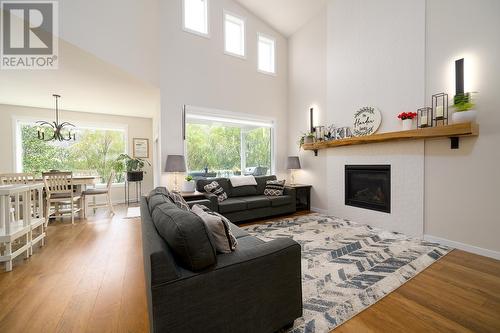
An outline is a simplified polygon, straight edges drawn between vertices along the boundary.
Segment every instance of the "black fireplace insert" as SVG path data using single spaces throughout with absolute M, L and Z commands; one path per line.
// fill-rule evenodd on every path
M 391 165 L 345 165 L 345 204 L 351 206 L 389 213 L 391 212 Z

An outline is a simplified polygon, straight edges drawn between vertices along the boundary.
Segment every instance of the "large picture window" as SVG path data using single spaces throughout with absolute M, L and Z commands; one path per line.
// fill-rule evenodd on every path
M 211 177 L 229 177 L 233 175 L 253 175 L 257 176 L 271 174 L 273 165 L 272 161 L 273 155 L 273 122 L 251 121 L 228 117 L 218 117 L 189 113 L 186 116 L 186 150 L 188 173 L 194 176 L 207 175 Z
M 83 127 L 75 129 L 76 141 L 51 141 L 47 142 L 37 139 L 37 124 L 27 121 L 17 121 L 16 137 L 17 171 L 39 175 L 43 172 L 52 170 L 73 171 L 73 174 L 83 176 L 87 175 L 98 176 L 99 183 L 106 183 L 108 178 L 112 171 L 116 173 L 114 183 L 123 183 L 123 164 L 115 161 L 119 154 L 126 153 L 126 129 L 115 129 Z

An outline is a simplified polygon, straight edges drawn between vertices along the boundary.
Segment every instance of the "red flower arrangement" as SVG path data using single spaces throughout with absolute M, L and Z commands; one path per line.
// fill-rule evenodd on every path
M 415 112 L 403 112 L 398 115 L 398 117 L 399 119 L 404 120 L 409 119 L 413 119 L 417 117 L 417 113 Z

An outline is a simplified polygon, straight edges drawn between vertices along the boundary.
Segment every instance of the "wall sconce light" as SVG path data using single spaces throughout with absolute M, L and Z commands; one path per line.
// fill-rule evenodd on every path
M 312 106 L 310 109 L 310 133 L 314 133 L 315 132 L 314 123 L 314 109 Z

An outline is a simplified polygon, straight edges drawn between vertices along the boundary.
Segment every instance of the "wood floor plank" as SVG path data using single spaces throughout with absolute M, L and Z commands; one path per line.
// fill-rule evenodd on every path
M 133 332 L 149 332 L 149 327 L 143 266 L 140 219 L 122 219 L 126 211 L 125 207 L 117 207 L 117 215 L 112 218 L 99 211 L 97 216 L 91 217 L 72 226 L 67 219 L 62 222 L 51 223 L 48 230 L 47 246 L 37 249 L 32 257 L 26 260 L 21 258 L 15 261 L 13 272 L 0 272 L 0 332 Z M 471 254 L 461 251 L 453 251 L 386 297 L 337 328 L 335 332 L 377 333 L 382 332 L 500 332 L 500 261 Z

